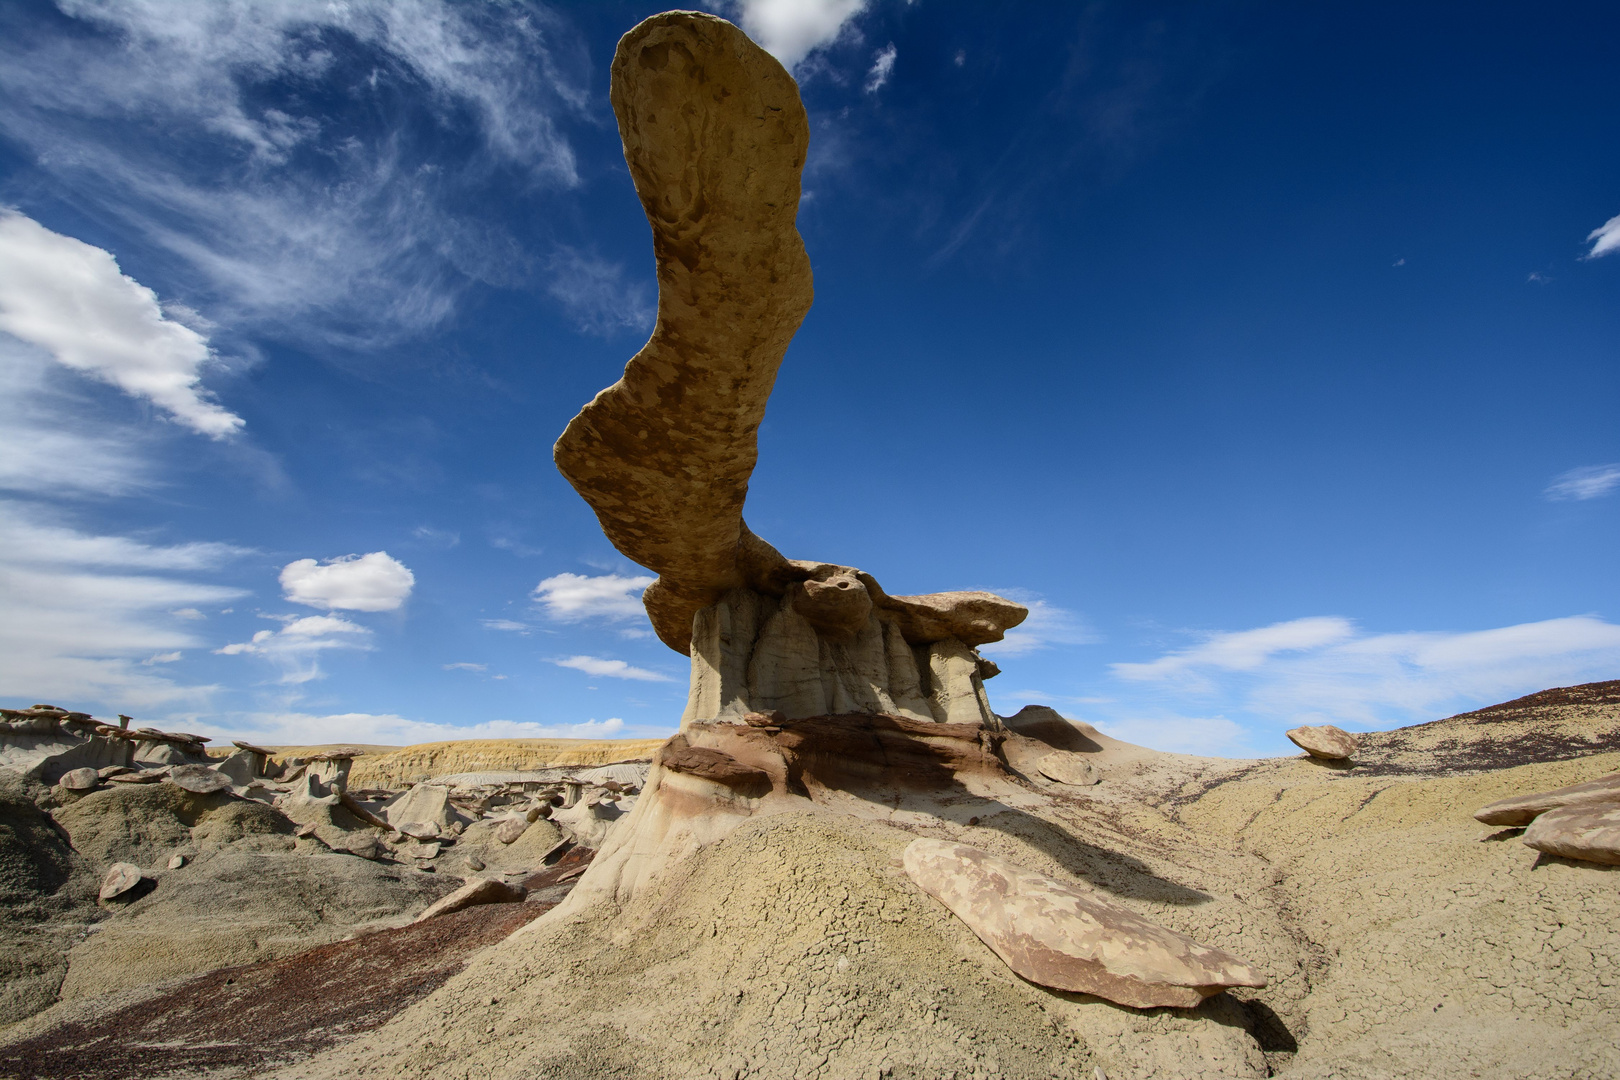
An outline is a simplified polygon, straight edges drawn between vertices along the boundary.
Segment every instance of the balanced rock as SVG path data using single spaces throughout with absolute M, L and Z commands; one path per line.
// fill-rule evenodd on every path
M 229 789 L 232 785 L 229 777 L 209 766 L 197 764 L 176 765 L 170 772 L 168 777 L 169 781 L 185 790 L 199 794 L 205 794 Z
M 520 839 L 527 830 L 531 822 L 527 815 L 520 814 L 511 816 L 502 820 L 495 830 L 495 837 L 500 843 L 509 845 Z
M 1354 736 L 1333 725 L 1301 726 L 1286 732 L 1287 737 L 1313 757 L 1325 760 L 1344 760 L 1349 758 L 1357 751 L 1358 743 Z
M 527 896 L 527 889 L 522 885 L 506 883 L 497 879 L 485 878 L 472 881 L 430 905 L 415 921 L 419 922 L 475 906 L 488 904 L 521 902 Z
M 1047 755 L 1040 760 L 1037 767 L 1042 775 L 1058 783 L 1071 786 L 1088 786 L 1097 784 L 1101 778 L 1100 774 L 1093 764 L 1080 755 L 1064 751 L 1058 751 Z
M 1577 860 L 1620 866 L 1620 802 L 1584 802 L 1570 804 L 1543 812 L 1532 821 L 1522 837 L 1522 842 L 1538 851 Z
M 139 885 L 142 879 L 142 873 L 139 867 L 127 862 L 117 862 L 110 867 L 104 878 L 97 897 L 103 901 L 114 899 L 126 894 Z
M 1156 924 L 1096 894 L 1020 868 L 973 847 L 922 838 L 908 845 L 903 859 L 906 872 L 919 887 L 941 901 L 1020 976 L 1041 985 L 1067 991 L 1092 994 L 1125 1005 L 1141 1008 L 1160 1006 L 1190 1007 L 1230 986 L 1266 986 L 1266 979 L 1245 961 Z
M 1590 803 L 1620 803 L 1620 771 L 1603 776 L 1591 781 L 1538 793 L 1510 798 L 1491 803 L 1475 812 L 1474 818 L 1487 825 L 1514 827 L 1528 825 L 1540 815 L 1561 807 Z
M 89 791 L 96 787 L 100 777 L 96 769 L 86 767 L 69 770 L 60 777 L 59 783 L 62 787 L 72 791 Z

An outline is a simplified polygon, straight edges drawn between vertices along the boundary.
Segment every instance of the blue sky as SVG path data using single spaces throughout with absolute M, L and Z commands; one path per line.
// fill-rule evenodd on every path
M 1283 752 L 1285 727 L 1324 720 L 1361 730 L 1419 722 L 1555 685 L 1620 677 L 1620 143 L 1620 73 L 1607 54 L 1620 18 L 1609 5 L 955 4 L 926 0 L 752 0 L 715 5 L 795 70 L 812 122 L 800 224 L 816 273 L 817 301 L 786 359 L 763 429 L 747 518 L 786 555 L 860 565 L 896 594 L 987 587 L 1032 604 L 1030 623 L 987 651 L 1005 671 L 988 685 L 999 712 L 1037 701 L 1161 749 L 1244 755 Z M 624 3 L 530 4 L 225 2 L 161 5 L 64 1 L 0 4 L 0 515 L 0 696 L 269 742 L 669 733 L 679 719 L 687 663 L 653 639 L 636 597 L 647 575 L 614 552 L 549 460 L 552 440 L 646 339 L 656 298 L 648 231 L 630 185 L 606 96 L 615 40 L 657 6 Z

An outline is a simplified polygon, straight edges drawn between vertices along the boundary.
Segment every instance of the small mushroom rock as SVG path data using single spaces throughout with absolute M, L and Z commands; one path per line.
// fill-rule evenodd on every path
M 1059 751 L 1047 755 L 1040 760 L 1037 766 L 1039 772 L 1049 779 L 1061 784 L 1072 786 L 1088 786 L 1097 784 L 1101 778 L 1100 774 L 1093 764 L 1080 755 L 1064 751 Z
M 1491 803 L 1475 812 L 1474 818 L 1487 825 L 1515 827 L 1528 825 L 1541 814 L 1562 807 L 1588 803 L 1620 803 L 1620 771 L 1603 776 L 1591 781 L 1538 793 L 1510 798 Z
M 126 862 L 119 862 L 112 865 L 104 878 L 97 897 L 103 901 L 114 899 L 126 894 L 139 885 L 142 879 L 142 873 L 139 867 Z
M 475 906 L 496 903 L 513 903 L 523 901 L 527 894 L 527 889 L 521 885 L 506 883 L 496 879 L 476 879 L 445 896 L 425 909 L 414 922 L 421 922 L 434 917 L 451 913 Z
M 93 789 L 100 780 L 97 770 L 92 768 L 85 767 L 71 770 L 63 774 L 59 780 L 59 785 L 68 790 L 77 791 L 87 791 Z
M 1546 811 L 1532 820 L 1521 841 L 1532 848 L 1545 853 L 1571 859 L 1611 865 L 1620 865 L 1620 803 L 1576 803 Z
M 197 764 L 176 765 L 169 774 L 169 781 L 187 791 L 200 794 L 206 794 L 231 788 L 230 778 L 209 766 Z
M 1156 924 L 1095 894 L 1023 869 L 970 846 L 920 838 L 906 848 L 903 859 L 906 872 L 919 887 L 941 901 L 1020 976 L 1045 987 L 1094 995 L 1138 1009 L 1159 1006 L 1194 1007 L 1203 999 L 1232 986 L 1264 987 L 1267 980 L 1247 962 Z
M 1344 760 L 1349 758 L 1357 751 L 1358 743 L 1354 736 L 1333 725 L 1301 726 L 1286 732 L 1287 737 L 1314 758 L 1326 760 Z

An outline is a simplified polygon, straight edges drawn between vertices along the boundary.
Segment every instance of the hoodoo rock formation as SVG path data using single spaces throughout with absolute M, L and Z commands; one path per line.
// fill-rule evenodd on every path
M 660 291 L 656 331 L 617 382 L 597 395 L 568 426 L 554 448 L 557 467 L 595 511 L 606 535 L 622 554 L 660 575 L 642 598 L 661 641 L 693 658 L 693 687 L 684 722 L 737 719 L 749 711 L 780 709 L 791 719 L 847 711 L 882 711 L 922 719 L 995 723 L 982 692 L 978 645 L 998 640 L 1028 615 L 1023 606 L 982 591 L 890 597 L 871 575 L 847 566 L 788 559 L 749 530 L 741 515 L 757 454 L 757 431 L 785 351 L 813 301 L 811 269 L 795 224 L 809 127 L 794 81 L 778 62 L 723 19 L 674 11 L 645 20 L 621 41 L 612 66 L 612 98 L 629 170 L 651 226 Z
M 1009 735 L 990 706 L 982 681 L 999 670 L 975 651 L 1027 617 L 1025 607 L 982 591 L 892 597 L 864 570 L 832 563 L 789 560 L 749 530 L 741 514 L 757 452 L 756 434 L 785 349 L 811 304 L 811 271 L 795 223 L 809 130 L 794 82 L 778 62 L 723 19 L 672 11 L 646 20 L 621 39 L 612 66 L 612 97 L 629 169 L 652 229 L 660 292 L 657 329 L 618 382 L 599 393 L 568 426 L 554 449 L 558 468 L 594 510 L 617 550 L 659 574 L 643 600 L 660 639 L 691 657 L 691 684 L 680 733 L 661 749 L 630 818 L 604 836 L 603 849 L 558 914 L 632 901 L 670 867 L 757 817 L 836 810 L 863 817 L 862 805 L 917 798 L 1028 799 L 996 752 Z M 1070 906 L 1015 899 L 1017 930 L 1112 958 L 1083 978 L 1075 973 L 1090 960 L 1013 966 L 1031 978 L 1057 975 L 1059 987 L 1111 995 L 1123 1003 L 1193 1005 L 1227 985 L 1264 985 L 1242 962 L 1050 882 L 1046 900 L 1061 893 Z M 984 890 L 942 882 L 953 868 L 938 864 L 927 888 L 940 898 Z M 1175 951 L 1231 961 L 1225 973 L 1164 959 Z M 1078 766 L 1062 775 L 1083 784 L 1096 775 Z M 1081 933 L 1077 903 L 1092 921 Z

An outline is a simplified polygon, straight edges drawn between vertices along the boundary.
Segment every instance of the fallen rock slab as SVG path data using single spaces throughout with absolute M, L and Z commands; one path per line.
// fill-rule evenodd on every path
M 115 899 L 128 893 L 139 885 L 142 879 L 142 873 L 139 867 L 127 862 L 118 862 L 111 866 L 104 878 L 98 894 L 98 899 L 104 901 Z
M 1344 760 L 1350 758 L 1358 748 L 1358 741 L 1354 736 L 1333 725 L 1301 726 L 1286 732 L 1287 737 L 1313 757 L 1325 760 Z
M 1610 865 L 1620 865 L 1620 803 L 1577 803 L 1546 811 L 1532 821 L 1522 837 L 1523 843 L 1538 851 L 1571 859 Z
M 1071 786 L 1091 786 L 1100 782 L 1101 776 L 1096 767 L 1082 756 L 1067 752 L 1059 751 L 1048 755 L 1040 760 L 1037 767 L 1040 774 L 1055 782 Z
M 1479 809 L 1474 815 L 1477 820 L 1488 825 L 1516 827 L 1528 825 L 1540 815 L 1557 808 L 1588 803 L 1620 803 L 1620 771 L 1597 778 L 1592 781 L 1551 790 L 1497 801 Z
M 1156 924 L 1097 895 L 1023 869 L 967 845 L 922 839 L 910 843 L 904 854 L 904 868 L 918 886 L 943 903 L 1020 976 L 1041 986 L 1093 995 L 1140 1009 L 1158 1006 L 1193 1007 L 1207 997 L 1233 986 L 1264 987 L 1267 979 L 1245 961 Z
M 511 884 L 495 879 L 484 878 L 472 881 L 430 905 L 415 921 L 419 923 L 432 918 L 448 914 L 479 905 L 505 903 L 517 903 L 523 901 L 528 891 L 524 886 Z

